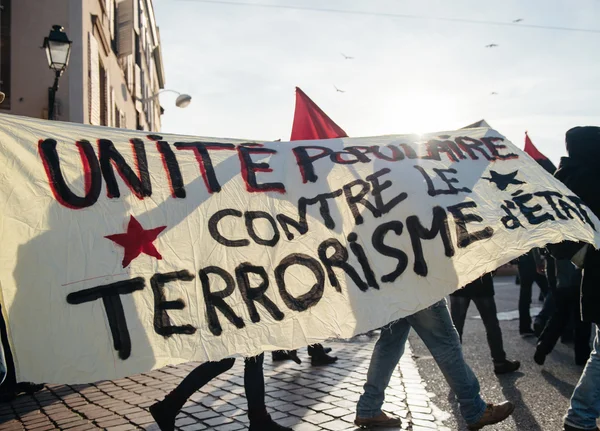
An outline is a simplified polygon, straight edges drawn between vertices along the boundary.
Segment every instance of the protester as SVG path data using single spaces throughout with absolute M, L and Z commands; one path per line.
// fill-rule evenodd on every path
M 560 180 L 587 205 L 596 216 L 600 218 L 600 194 L 597 189 L 600 182 L 600 127 L 576 127 L 566 132 L 566 144 L 568 157 L 563 157 L 555 177 Z M 570 406 L 564 421 L 565 431 L 590 430 L 598 430 L 597 420 L 600 416 L 600 329 L 596 325 L 594 348 L 571 398 Z M 583 321 L 600 324 L 600 252 L 588 246 L 583 262 L 583 278 L 580 289 L 581 316 Z M 562 258 L 573 259 L 581 248 L 581 243 L 574 248 L 573 243 L 565 242 L 551 248 L 553 255 L 558 259 Z
M 545 296 L 548 291 L 548 284 L 546 278 L 543 274 L 541 257 L 537 249 L 534 249 L 519 258 L 518 263 L 518 268 L 520 280 L 519 311 L 519 324 L 520 334 L 525 337 L 534 336 L 535 334 L 532 328 L 532 322 L 530 313 L 530 309 L 532 298 L 532 291 L 533 283 L 536 282 L 540 288 L 542 294 Z
M 554 293 L 555 301 L 555 310 L 542 332 L 539 339 L 534 356 L 535 362 L 540 365 L 544 364 L 546 356 L 551 353 L 570 321 L 574 310 L 579 317 L 579 289 L 581 282 L 581 270 L 577 268 L 567 259 L 556 260 L 557 278 L 557 286 Z M 590 355 L 589 341 L 591 334 L 591 324 L 583 322 L 577 317 L 575 325 L 575 361 L 577 365 L 585 365 Z
M 384 400 L 384 394 L 393 372 L 403 353 L 411 326 L 422 339 L 436 361 L 458 401 L 461 413 L 470 430 L 479 430 L 485 426 L 504 421 L 514 410 L 514 405 L 508 401 L 498 405 L 487 404 L 481 399 L 479 382 L 464 359 L 458 334 L 452 323 L 446 300 L 441 300 L 433 305 L 408 317 L 400 319 L 381 329 L 380 336 L 374 348 L 363 393 L 358 402 L 355 424 L 361 428 L 395 427 L 401 426 L 400 418 L 389 416 L 381 411 Z
M 487 340 L 491 352 L 495 374 L 502 374 L 514 372 L 520 368 L 520 362 L 508 360 L 503 347 L 503 342 L 501 329 L 497 316 L 497 310 L 494 295 L 493 276 L 489 273 L 482 277 L 468 284 L 463 288 L 456 291 L 450 295 L 451 315 L 462 344 L 462 335 L 469 305 L 473 301 L 479 312 L 486 330 Z
M 233 357 L 216 362 L 210 362 L 204 363 L 197 367 L 172 391 L 162 400 L 150 406 L 149 410 L 157 424 L 162 431 L 174 431 L 176 416 L 190 396 L 215 377 L 230 369 L 236 361 Z M 265 401 L 265 389 L 263 369 L 264 353 L 254 357 L 245 359 L 244 386 L 248 405 L 249 431 L 291 431 L 291 428 L 284 427 L 273 421 L 266 408 Z
M 316 366 L 329 365 L 336 362 L 338 358 L 327 354 L 331 352 L 332 348 L 325 348 L 321 343 L 307 346 L 307 352 L 311 359 L 311 365 Z M 275 362 L 289 360 L 291 360 L 301 365 L 301 361 L 297 354 L 297 350 L 290 350 L 288 351 L 281 350 L 272 352 L 272 360 Z

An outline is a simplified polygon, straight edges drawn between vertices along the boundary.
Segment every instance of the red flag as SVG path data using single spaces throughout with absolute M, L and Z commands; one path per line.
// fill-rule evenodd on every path
M 556 171 L 555 165 L 543 154 L 538 150 L 532 142 L 526 131 L 525 133 L 525 142 L 524 151 L 540 164 L 542 167 L 552 174 Z
M 303 140 L 309 140 L 328 139 L 344 137 L 348 136 L 345 131 L 341 128 L 322 111 L 300 88 L 296 87 L 296 105 L 291 137 L 290 141 Z

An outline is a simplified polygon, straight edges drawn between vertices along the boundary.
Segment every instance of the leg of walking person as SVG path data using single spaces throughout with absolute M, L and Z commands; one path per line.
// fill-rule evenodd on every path
M 468 310 L 472 298 L 460 296 L 450 295 L 451 313 L 452 320 L 455 327 L 459 335 L 460 342 L 462 343 L 462 336 Z
M 539 338 L 534 356 L 534 361 L 540 365 L 544 364 L 546 356 L 551 353 L 562 334 L 564 329 L 567 324 L 572 308 L 572 290 L 568 288 L 558 288 L 554 293 L 556 300 L 556 306 L 554 312 L 546 324 Z M 579 306 L 577 302 L 577 307 Z
M 248 405 L 249 431 L 291 431 L 291 429 L 280 425 L 273 421 L 266 408 L 265 399 L 265 386 L 263 365 L 264 361 L 264 353 L 257 356 L 245 359 L 244 382 L 244 387 Z
M 400 426 L 400 419 L 387 416 L 381 409 L 384 403 L 385 391 L 390 381 L 392 375 L 404 351 L 406 341 L 410 330 L 410 326 L 406 319 L 401 319 L 381 329 L 381 333 L 373 351 L 367 375 L 367 380 L 364 386 L 364 393 L 360 396 L 357 406 L 357 414 L 355 422 L 356 426 L 382 426 L 395 427 Z
M 506 354 L 503 345 L 502 333 L 497 315 L 497 309 L 494 296 L 472 298 L 479 312 L 486 330 L 487 341 L 489 346 L 494 366 L 494 372 L 497 374 L 504 374 L 516 371 L 520 368 L 520 362 L 507 360 Z
M 445 299 L 426 309 L 408 317 L 407 320 L 428 348 L 456 397 L 460 407 L 461 414 L 468 424 L 477 423 L 485 413 L 487 407 L 480 395 L 480 388 L 479 383 L 473 372 L 464 359 L 458 334 L 453 325 Z
M 162 400 L 149 407 L 149 410 L 161 431 L 173 431 L 175 428 L 175 420 L 177 415 L 183 406 L 191 396 L 203 386 L 217 376 L 228 370 L 233 366 L 235 359 L 231 358 L 227 358 L 217 362 L 207 362 L 202 364 L 197 367 L 184 378 L 181 383 Z
M 600 416 L 600 330 L 596 329 L 596 335 L 594 344 L 594 348 L 571 398 L 570 406 L 565 419 L 565 429 L 584 430 L 597 430 L 597 420 Z

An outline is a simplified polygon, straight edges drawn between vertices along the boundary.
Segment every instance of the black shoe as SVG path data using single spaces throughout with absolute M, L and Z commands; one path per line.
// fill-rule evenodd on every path
M 521 337 L 526 338 L 528 338 L 535 337 L 535 333 L 531 328 L 527 328 L 529 329 L 521 330 L 520 333 Z
M 332 349 L 330 348 L 332 347 L 325 347 L 321 346 L 321 349 L 320 349 L 322 353 L 330 353 Z M 309 347 L 307 350 L 308 352 L 308 356 L 312 357 L 313 355 L 313 349 Z
M 298 364 L 301 364 L 301 361 L 297 355 L 297 351 L 295 350 L 291 350 L 289 351 L 273 351 L 272 354 L 272 360 L 275 362 L 289 360 L 291 360 Z
M 330 353 L 332 350 L 332 348 L 328 347 L 323 347 L 322 350 L 325 354 Z M 308 350 L 308 354 L 311 358 L 313 356 L 312 349 L 309 348 Z
M 15 392 L 17 396 L 21 394 L 24 394 L 31 395 L 44 389 L 44 384 L 36 384 L 29 382 L 19 382 L 21 383 L 17 383 Z
M 547 355 L 538 347 L 537 347 L 533 357 L 535 363 L 541 366 L 544 365 L 545 361 Z
M 10 390 L 0 391 L 0 403 L 4 403 L 11 402 L 17 398 L 20 394 L 32 395 L 37 392 L 41 391 L 44 387 L 44 384 L 36 384 L 29 382 L 19 382 L 12 388 Z
M 311 359 L 311 365 L 314 366 L 318 366 L 329 365 L 335 363 L 338 359 L 339 358 L 335 357 L 325 354 L 321 354 L 317 356 L 313 356 Z
M 496 375 L 511 373 L 517 371 L 520 367 L 520 363 L 521 362 L 517 361 L 506 360 L 501 363 L 494 363 L 494 371 Z
M 251 421 L 249 426 L 248 431 L 293 431 L 292 428 L 285 427 L 274 422 L 268 414 L 266 419 L 258 421 Z
M 161 431 L 175 431 L 175 424 L 176 416 L 178 412 L 171 410 L 165 402 L 166 401 L 159 401 L 149 407 L 149 411 L 157 424 Z

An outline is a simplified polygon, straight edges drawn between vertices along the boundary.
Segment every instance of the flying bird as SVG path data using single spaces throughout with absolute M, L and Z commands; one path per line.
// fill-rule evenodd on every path
M 524 19 L 520 18 L 512 21 L 514 22 L 512 23 L 518 23 L 524 21 L 522 20 Z
M 344 55 L 346 54 L 342 53 L 341 54 L 344 58 L 346 60 L 353 60 L 354 58 L 355 57 Z
M 340 93 L 345 93 L 345 91 L 338 88 L 336 88 L 338 87 L 334 85 L 335 90 Z
M 493 48 L 498 47 L 498 45 L 493 43 L 491 44 L 489 44 L 484 47 L 488 48 Z

